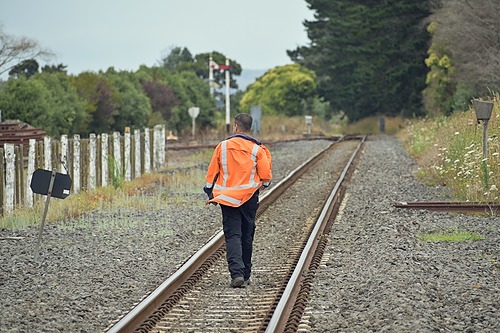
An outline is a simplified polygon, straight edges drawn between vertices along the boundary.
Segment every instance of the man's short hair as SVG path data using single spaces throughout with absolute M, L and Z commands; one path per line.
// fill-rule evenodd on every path
M 243 113 L 239 113 L 235 118 L 235 123 L 239 126 L 241 130 L 246 131 L 250 131 L 252 126 L 253 119 L 249 114 Z

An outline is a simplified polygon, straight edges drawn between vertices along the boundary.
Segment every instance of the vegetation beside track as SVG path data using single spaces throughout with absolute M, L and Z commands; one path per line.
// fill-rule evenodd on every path
M 486 202 L 500 203 L 500 98 L 497 93 L 494 98 L 494 108 L 487 129 L 488 139 L 487 154 L 486 159 L 483 155 L 483 123 L 478 124 L 473 107 L 463 112 L 458 112 L 448 117 L 427 118 L 409 121 L 405 127 L 398 135 L 411 155 L 416 159 L 419 165 L 418 175 L 425 181 L 431 185 L 440 185 L 449 187 L 457 201 Z
M 414 157 L 419 165 L 418 176 L 429 185 L 448 186 L 457 201 L 488 202 L 500 203 L 500 97 L 496 94 L 495 105 L 488 127 L 488 160 L 483 160 L 483 124 L 477 124 L 473 108 L 447 117 L 406 120 L 396 117 L 385 117 L 385 134 L 397 135 L 407 149 L 410 155 Z M 154 184 L 163 184 L 162 188 L 175 192 L 199 190 L 199 184 L 203 184 L 203 172 L 197 169 L 189 169 L 199 158 L 209 160 L 211 150 L 202 153 L 192 154 L 177 161 L 167 157 L 167 169 L 187 167 L 184 171 L 173 174 L 151 174 L 135 179 L 130 182 L 121 182 L 121 186 L 112 186 L 72 195 L 64 200 L 51 200 L 46 222 L 52 222 L 80 216 L 96 209 L 117 209 L 130 207 L 151 206 L 153 197 L 164 198 L 156 201 L 158 205 L 166 204 L 167 193 L 151 193 Z M 301 138 L 308 131 L 303 117 L 266 116 L 257 137 L 265 142 Z M 380 133 L 380 117 L 370 117 L 349 125 L 341 118 L 325 122 L 314 117 L 310 134 L 329 136 L 341 134 L 370 134 Z M 40 223 L 45 203 L 42 199 L 31 209 L 19 209 L 10 216 L 0 219 L 0 228 L 19 228 Z M 143 203 L 146 197 L 150 197 L 147 204 Z

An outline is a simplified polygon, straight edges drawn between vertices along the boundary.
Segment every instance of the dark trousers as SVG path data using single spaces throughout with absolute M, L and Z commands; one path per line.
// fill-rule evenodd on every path
M 226 257 L 231 278 L 242 277 L 246 280 L 250 278 L 251 273 L 253 242 L 255 230 L 255 219 L 256 213 L 259 203 L 257 191 L 252 198 L 239 207 L 234 207 L 221 205 L 223 221 L 223 228 L 226 245 Z

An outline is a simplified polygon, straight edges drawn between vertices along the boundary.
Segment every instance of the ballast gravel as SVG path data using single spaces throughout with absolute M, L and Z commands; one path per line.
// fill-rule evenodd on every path
M 377 136 L 367 141 L 353 183 L 348 187 L 344 207 L 330 234 L 322 265 L 317 273 L 309 304 L 300 327 L 304 332 L 500 332 L 499 308 L 500 304 L 499 281 L 499 218 L 396 209 L 393 204 L 399 201 L 446 201 L 445 189 L 426 187 L 413 176 L 416 166 L 397 140 L 388 136 Z M 193 151 L 166 152 L 169 168 L 185 173 L 184 183 L 158 188 L 138 197 L 131 197 L 128 206 L 104 211 L 97 209 L 78 218 L 46 225 L 37 261 L 34 256 L 39 226 L 15 230 L 0 230 L 0 332 L 101 332 L 161 283 L 209 238 L 220 230 L 220 215 L 204 205 L 205 195 L 195 180 L 205 173 L 208 161 Z M 295 141 L 270 145 L 273 156 L 274 184 L 331 142 L 325 140 Z M 482 240 L 456 243 L 432 243 L 420 241 L 418 237 L 422 232 L 465 230 L 482 235 Z M 305 204 L 312 198 L 303 198 Z
M 221 229 L 220 210 L 205 206 L 206 195 L 203 191 L 204 177 L 213 148 L 204 153 L 197 150 L 167 150 L 167 175 L 177 172 L 182 174 L 174 183 L 145 190 L 143 195 L 129 198 L 129 202 L 119 208 L 108 210 L 96 210 L 74 219 L 45 225 L 38 258 L 34 257 L 39 230 L 39 226 L 15 230 L 0 229 L 0 332 L 102 332 L 156 288 L 209 239 Z M 307 141 L 294 141 L 272 144 L 274 185 L 305 161 L 332 143 L 328 140 L 311 140 Z M 90 196 L 88 200 L 104 201 L 112 198 Z
M 393 207 L 395 202 L 436 201 L 448 201 L 445 189 L 425 187 L 413 175 L 417 167 L 398 142 L 391 137 L 376 137 L 367 142 L 357 170 L 348 186 L 343 208 L 328 237 L 328 244 L 310 296 L 310 303 L 303 318 L 301 328 L 309 332 L 500 332 L 500 218 L 496 216 L 474 216 L 461 214 L 402 209 Z M 481 240 L 454 242 L 427 242 L 418 239 L 423 234 L 436 232 L 451 233 L 465 231 L 482 236 Z

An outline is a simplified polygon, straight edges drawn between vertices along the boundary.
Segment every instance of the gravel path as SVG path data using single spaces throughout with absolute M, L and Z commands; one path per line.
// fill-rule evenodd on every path
M 395 209 L 392 204 L 399 201 L 427 201 L 446 200 L 446 193 L 441 189 L 429 188 L 416 181 L 412 174 L 416 166 L 395 138 L 382 136 L 368 140 L 352 185 L 348 189 L 347 205 L 332 231 L 324 260 L 325 265 L 319 270 L 304 323 L 311 332 L 495 332 L 500 331 L 499 242 L 498 217 L 482 217 Z M 14 231 L 0 229 L 0 332 L 101 332 L 126 309 L 153 290 L 191 254 L 220 228 L 220 212 L 204 206 L 205 197 L 197 181 L 204 174 L 208 160 L 204 159 L 186 171 L 186 184 L 173 184 L 166 188 L 159 188 L 148 197 L 131 198 L 129 206 L 111 211 L 95 211 L 77 219 L 46 225 L 38 263 L 33 259 L 38 227 Z M 276 143 L 272 148 L 275 183 L 330 142 L 324 141 Z M 425 231 L 463 229 L 482 234 L 483 240 L 457 243 L 428 243 L 417 240 L 417 235 Z
M 311 301 L 303 320 L 309 332 L 500 332 L 500 248 L 499 217 L 476 217 L 458 214 L 400 209 L 392 207 L 394 203 L 402 201 L 446 201 L 446 192 L 442 189 L 425 187 L 412 176 L 416 166 L 396 140 L 386 137 L 380 137 L 367 142 L 359 167 L 348 189 L 345 208 L 333 227 L 323 261 L 325 265 L 317 272 L 315 285 L 310 295 Z M 483 239 L 479 241 L 449 242 L 424 242 L 417 239 L 419 234 L 437 231 L 448 231 L 465 230 L 482 235 Z

